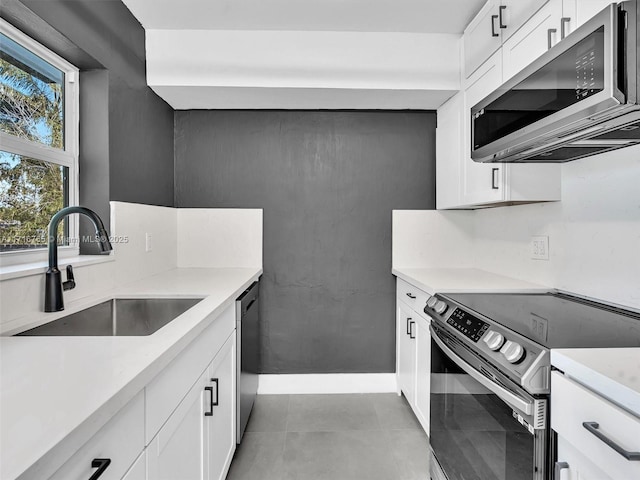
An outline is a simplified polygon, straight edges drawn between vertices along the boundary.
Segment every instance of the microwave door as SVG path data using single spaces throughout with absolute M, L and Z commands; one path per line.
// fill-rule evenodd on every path
M 600 115 L 623 104 L 626 98 L 618 85 L 618 11 L 615 5 L 611 5 L 574 32 L 471 109 L 472 159 L 478 162 L 500 161 L 499 156 L 503 154 L 513 155 L 519 151 L 530 148 L 545 139 L 570 133 Z

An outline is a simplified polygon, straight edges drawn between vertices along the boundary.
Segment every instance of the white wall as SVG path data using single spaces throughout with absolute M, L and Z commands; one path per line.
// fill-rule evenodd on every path
M 263 210 L 259 209 L 194 209 L 177 209 L 178 254 L 177 261 L 179 267 L 213 267 L 217 268 L 234 267 L 262 267 Z
M 469 266 L 520 279 L 635 308 L 640 308 L 640 145 L 567 163 L 562 165 L 562 202 L 557 202 L 503 207 L 465 212 L 449 211 L 411 212 L 394 212 L 394 266 L 411 267 Z M 549 261 L 531 259 L 530 239 L 532 235 L 549 235 Z M 458 264 L 456 252 L 460 253 L 463 265 Z
M 476 211 L 474 217 L 474 248 L 477 267 L 518 278 L 546 284 L 561 289 L 634 307 L 640 307 L 640 145 L 568 163 L 562 165 L 562 202 L 526 205 Z M 550 260 L 531 260 L 529 244 L 531 235 L 549 235 Z
M 205 108 L 250 108 L 257 105 L 261 108 L 335 108 L 337 98 L 343 102 L 343 108 L 436 108 L 460 88 L 459 60 L 460 56 L 459 35 L 391 32 L 281 31 L 211 30 L 160 30 L 147 28 L 146 33 L 147 83 L 175 109 Z M 252 103 L 245 100 L 245 89 Z M 344 92 L 352 92 L 352 99 Z M 376 95 L 366 95 L 371 90 Z
M 111 202 L 111 236 L 115 238 L 126 237 L 126 241 L 113 242 L 114 253 L 110 262 L 86 265 L 74 264 L 76 288 L 64 293 L 65 306 L 82 305 L 86 297 L 107 292 L 111 289 L 177 267 L 179 256 L 184 267 L 262 267 L 262 210 L 222 209 L 207 209 L 182 211 L 173 208 L 118 202 Z M 42 322 L 48 314 L 43 312 L 45 266 L 38 271 L 26 276 L 1 280 L 0 285 L 0 334 L 7 334 L 23 330 L 29 326 Z M 151 252 L 146 252 L 146 233 L 151 233 Z M 66 264 L 61 258 L 60 265 Z

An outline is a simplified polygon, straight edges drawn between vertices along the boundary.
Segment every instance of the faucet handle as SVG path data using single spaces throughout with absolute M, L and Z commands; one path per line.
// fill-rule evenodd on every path
M 76 285 L 74 277 L 72 265 L 67 265 L 66 269 L 67 281 L 63 282 L 62 287 L 63 285 L 63 290 L 65 291 L 73 289 Z

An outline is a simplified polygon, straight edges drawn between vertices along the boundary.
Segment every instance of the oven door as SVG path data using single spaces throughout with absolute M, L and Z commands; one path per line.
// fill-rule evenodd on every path
M 431 477 L 435 480 L 546 480 L 547 464 L 547 429 L 533 429 L 528 421 L 532 417 L 526 414 L 539 407 L 546 408 L 546 401 L 529 396 L 504 383 L 500 385 L 466 361 L 463 357 L 474 354 L 464 351 L 466 347 L 455 348 L 455 337 L 441 329 L 431 326 L 432 344 L 430 412 L 430 440 L 433 455 L 431 461 Z

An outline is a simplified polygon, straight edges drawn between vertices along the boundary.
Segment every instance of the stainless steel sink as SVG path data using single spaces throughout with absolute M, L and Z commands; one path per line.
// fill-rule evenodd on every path
M 164 298 L 122 299 L 116 298 L 96 305 L 18 334 L 16 336 L 145 336 L 150 335 L 169 323 L 194 305 L 202 300 L 202 298 Z

